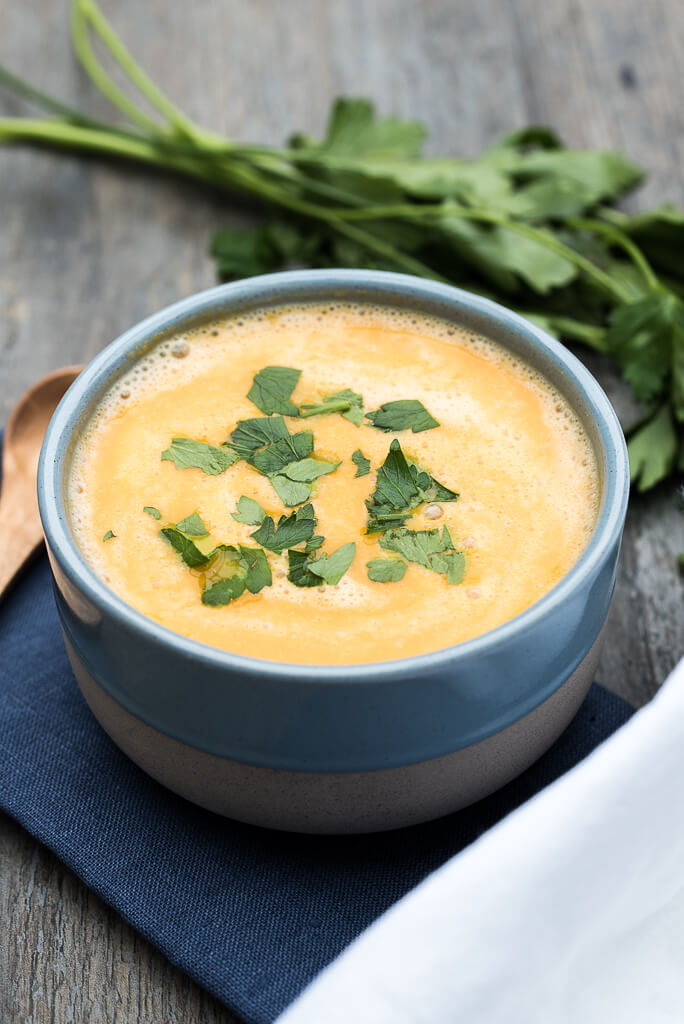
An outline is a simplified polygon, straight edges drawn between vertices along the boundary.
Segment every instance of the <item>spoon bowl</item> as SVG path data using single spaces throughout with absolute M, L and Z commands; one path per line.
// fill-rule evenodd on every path
M 36 481 L 39 455 L 48 424 L 60 400 L 81 371 L 83 366 L 72 366 L 56 370 L 41 379 L 25 392 L 12 412 L 5 431 L 2 460 L 2 490 L 0 494 L 0 534 L 12 537 L 12 544 L 8 545 L 3 562 L 0 566 L 0 600 L 24 565 L 44 538 L 37 504 Z

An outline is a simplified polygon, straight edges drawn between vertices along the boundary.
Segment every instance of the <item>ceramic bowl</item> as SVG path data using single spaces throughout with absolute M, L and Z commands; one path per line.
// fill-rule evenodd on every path
M 223 815 L 262 826 L 304 832 L 363 832 L 407 826 L 451 812 L 492 792 L 528 767 L 553 743 L 574 716 L 591 683 L 598 660 L 602 630 L 612 596 L 629 486 L 628 462 L 622 433 L 612 407 L 593 377 L 569 351 L 531 323 L 495 303 L 451 287 L 403 275 L 378 272 L 333 270 L 284 272 L 217 287 L 181 301 L 125 332 L 88 365 L 63 399 L 47 431 L 39 468 L 39 500 L 66 647 L 78 682 L 95 716 L 121 749 L 154 778 L 186 798 Z M 495 340 L 539 370 L 564 395 L 581 420 L 598 457 L 601 497 L 597 525 L 581 558 L 552 590 L 516 618 L 472 640 L 428 654 L 375 664 L 317 666 L 277 663 L 235 655 L 189 640 L 146 618 L 113 593 L 88 565 L 73 538 L 65 495 L 74 443 L 103 395 L 151 343 L 207 320 L 285 304 L 342 300 L 408 310 L 443 318 Z

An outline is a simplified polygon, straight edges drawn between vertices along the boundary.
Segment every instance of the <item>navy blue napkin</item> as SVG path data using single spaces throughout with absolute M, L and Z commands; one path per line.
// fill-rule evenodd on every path
M 115 747 L 91 715 L 77 687 L 63 649 L 45 556 L 39 557 L 0 607 L 0 805 L 178 966 L 251 1024 L 270 1023 L 337 954 L 381 913 L 444 862 L 522 802 L 577 763 L 632 715 L 632 707 L 595 684 L 575 720 L 546 756 L 512 784 L 474 807 L 432 823 L 393 833 L 358 837 L 307 837 L 270 832 L 220 818 L 179 799 L 146 776 Z

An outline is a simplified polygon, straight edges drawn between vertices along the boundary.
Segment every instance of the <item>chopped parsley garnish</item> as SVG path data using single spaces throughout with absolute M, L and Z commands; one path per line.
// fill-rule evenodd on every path
M 384 583 L 398 581 L 404 577 L 408 565 L 403 561 L 397 559 L 385 558 L 377 558 L 367 562 L 367 571 L 369 579 L 372 581 Z
M 224 606 L 238 598 L 244 593 L 246 586 L 244 577 L 240 575 L 235 575 L 221 580 L 207 588 L 203 591 L 201 599 L 203 604 L 214 607 Z
M 352 455 L 351 458 L 357 468 L 355 478 L 362 477 L 369 474 L 370 472 L 371 463 L 369 459 L 365 457 L 360 449 L 356 449 Z
M 258 450 L 278 440 L 291 436 L 284 420 L 280 415 L 271 417 L 259 417 L 239 421 L 231 433 L 229 441 L 224 442 L 224 446 L 233 449 L 237 456 L 248 461 Z
M 466 559 L 464 553 L 453 550 L 433 557 L 432 562 L 430 567 L 436 572 L 446 575 L 448 584 L 456 585 L 461 583 L 465 574 L 466 564 Z
M 453 544 L 448 528 L 444 526 L 441 533 L 438 529 L 415 531 L 405 528 L 389 531 L 379 540 L 380 544 L 385 550 L 394 551 L 400 554 L 409 561 L 416 562 L 431 569 L 430 558 L 434 555 L 453 549 Z
M 251 548 L 241 545 L 239 547 L 242 559 L 247 567 L 245 580 L 247 589 L 254 595 L 266 586 L 272 585 L 272 573 L 265 552 L 260 548 Z
M 333 463 L 308 456 L 299 460 L 290 462 L 284 465 L 281 472 L 271 474 L 270 479 L 278 495 L 286 506 L 294 506 L 306 501 L 311 497 L 313 482 L 321 476 L 334 472 L 340 463 Z M 271 450 L 266 448 L 263 453 L 258 453 L 264 455 Z M 298 434 L 291 439 L 293 440 L 304 435 Z
M 426 501 L 454 501 L 458 499 L 458 494 L 441 484 L 428 473 L 406 459 L 397 438 L 391 442 L 389 451 L 384 463 L 379 468 L 376 475 L 376 488 L 367 500 L 366 505 L 368 510 L 367 533 L 382 532 L 386 530 L 403 526 L 412 513 L 413 508 Z
M 104 535 L 102 539 L 103 543 L 114 538 L 117 536 L 110 528 Z
M 429 413 L 421 402 L 417 400 L 398 400 L 382 404 L 378 410 L 366 414 L 366 418 L 371 421 L 373 426 L 386 432 L 391 432 L 411 429 L 414 434 L 440 426 L 439 422 Z
M 162 452 L 161 461 L 173 461 L 177 469 L 198 468 L 208 475 L 219 475 L 232 465 L 238 460 L 238 455 L 226 447 L 216 447 L 207 443 L 181 437 L 174 437 L 171 446 Z
M 299 408 L 289 399 L 301 375 L 301 370 L 288 367 L 276 366 L 267 366 L 255 374 L 252 385 L 247 396 L 260 410 L 268 415 L 275 414 L 287 415 L 295 417 L 299 415 Z
M 298 587 L 307 587 L 322 586 L 324 582 L 321 577 L 311 572 L 309 568 L 309 562 L 310 556 L 304 552 L 296 550 L 288 550 L 288 580 L 294 585 Z
M 270 443 L 265 447 L 254 453 L 247 461 L 262 474 L 269 476 L 273 474 L 282 472 L 286 466 L 293 462 L 309 457 L 313 451 L 314 444 L 313 433 L 309 431 L 301 431 Z
M 353 541 L 343 545 L 330 555 L 323 554 L 319 557 L 309 562 L 308 567 L 309 571 L 324 580 L 327 584 L 337 585 L 349 568 L 355 556 L 357 546 Z
M 349 389 L 345 389 L 339 392 L 326 396 L 322 402 L 317 404 L 303 403 L 301 407 L 300 416 L 305 418 L 317 415 L 325 415 L 339 412 L 348 420 L 357 426 L 361 426 L 363 419 L 363 396 Z
M 309 484 L 292 481 L 283 475 L 275 475 L 270 478 L 275 490 L 283 504 L 289 507 L 299 505 L 309 500 L 312 492 L 312 488 Z
M 318 586 L 324 583 L 331 585 L 337 585 L 350 567 L 356 552 L 356 545 L 353 541 L 343 545 L 330 555 L 324 554 L 314 557 L 306 551 L 288 550 L 288 578 L 296 587 L 309 587 Z
M 340 462 L 331 462 L 311 457 L 307 457 L 295 462 L 289 464 L 282 470 L 283 474 L 291 480 L 297 482 L 312 482 L 320 476 L 334 472 L 340 464 Z
M 265 552 L 259 548 L 252 548 L 241 545 L 237 548 L 231 545 L 219 545 L 209 555 L 204 580 L 205 584 L 202 596 L 202 603 L 215 607 L 226 605 L 242 595 L 245 590 L 255 594 L 265 587 L 272 585 L 272 574 Z
M 400 523 L 390 523 L 390 525 L 403 525 L 409 514 L 409 509 L 420 501 L 421 489 L 417 481 L 417 473 L 411 473 L 411 467 L 403 453 L 399 441 L 395 439 L 391 443 L 388 454 L 383 464 L 378 468 L 376 476 L 376 488 L 366 503 L 370 514 L 367 533 L 388 528 L 381 524 L 385 521 L 401 519 Z M 371 531 L 371 519 L 379 523 Z
M 179 554 L 187 566 L 191 568 L 198 568 L 206 564 L 210 557 L 203 553 L 190 538 L 186 537 L 184 533 L 179 530 L 175 527 L 162 528 L 160 532 Z
M 236 512 L 232 513 L 232 518 L 238 522 L 249 525 L 260 525 L 267 514 L 257 501 L 245 496 L 241 496 L 238 502 Z
M 276 527 L 271 516 L 266 517 L 258 530 L 251 534 L 251 538 L 255 540 L 264 547 L 277 552 L 293 547 L 302 542 L 307 541 L 313 536 L 317 521 L 312 504 L 307 504 L 296 510 L 289 516 L 281 516 Z
M 232 516 L 236 522 L 259 527 L 250 535 L 261 547 L 221 544 L 209 550 L 211 539 L 199 546 L 194 541 L 209 537 L 209 530 L 197 511 L 159 531 L 188 567 L 198 571 L 205 606 L 226 606 L 247 591 L 255 594 L 272 583 L 272 571 L 264 548 L 279 554 L 287 550 L 289 582 L 298 587 L 337 585 L 349 569 L 356 554 L 356 542 L 348 542 L 330 554 L 322 551 L 324 536 L 315 534 L 317 520 L 310 498 L 317 479 L 335 471 L 341 462 L 315 457 L 312 430 L 291 433 L 283 417 L 301 415 L 290 398 L 302 371 L 288 367 L 268 366 L 256 374 L 248 397 L 267 415 L 239 421 L 222 447 L 178 436 L 162 454 L 162 461 L 173 461 L 178 469 L 197 468 L 215 477 L 241 459 L 270 480 L 283 504 L 296 509 L 276 522 L 255 499 L 242 495 Z M 375 488 L 365 503 L 368 510 L 367 533 L 381 532 L 380 546 L 402 558 L 377 558 L 367 562 L 368 579 L 380 583 L 402 580 L 409 561 L 446 576 L 448 583 L 460 583 L 465 570 L 465 555 L 455 550 L 447 528 L 413 531 L 404 526 L 416 507 L 426 501 L 455 501 L 459 496 L 405 456 L 397 439 L 392 440 L 385 462 L 377 469 Z M 386 403 L 366 417 L 377 429 L 424 431 L 440 425 L 419 401 L 409 400 Z M 318 404 L 304 403 L 302 417 L 339 413 L 359 427 L 363 420 L 363 397 L 349 388 L 326 397 Z M 359 447 L 351 456 L 358 478 L 369 474 L 372 464 Z M 143 510 L 155 520 L 163 518 L 159 509 L 146 505 Z M 106 541 L 116 536 L 111 530 L 102 539 Z
M 417 563 L 435 572 L 445 575 L 449 584 L 457 584 L 462 581 L 465 571 L 465 557 L 462 552 L 455 551 L 448 527 L 444 526 L 441 535 L 438 529 L 415 531 L 404 528 L 387 531 L 380 539 L 380 545 L 386 550 L 395 552 L 403 556 L 407 561 Z
M 177 523 L 175 528 L 184 534 L 189 537 L 195 537 L 199 538 L 208 536 L 209 532 L 206 526 L 197 512 L 193 512 L 191 515 Z
M 288 506 L 296 506 L 311 499 L 312 484 L 318 477 L 333 472 L 339 464 L 312 457 L 314 446 L 314 437 L 311 431 L 300 431 L 294 434 L 290 434 L 283 417 L 274 417 L 239 421 L 226 444 L 264 476 L 269 477 L 281 501 Z

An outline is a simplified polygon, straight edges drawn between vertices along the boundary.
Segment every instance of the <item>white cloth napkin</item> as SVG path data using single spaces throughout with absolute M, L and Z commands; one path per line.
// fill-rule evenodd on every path
M 653 701 L 574 769 L 509 816 L 424 881 L 362 934 L 281 1016 L 276 1024 L 647 1024 L 684 1021 L 684 660 Z

